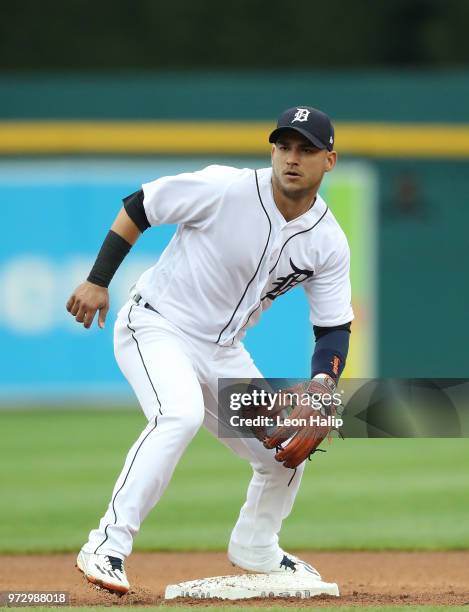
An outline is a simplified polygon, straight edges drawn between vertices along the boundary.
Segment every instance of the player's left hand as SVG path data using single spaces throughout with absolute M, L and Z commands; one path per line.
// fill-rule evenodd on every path
M 274 458 L 288 468 L 296 468 L 313 454 L 321 443 L 335 427 L 329 418 L 337 414 L 333 401 L 333 395 L 336 385 L 330 377 L 321 376 L 283 391 L 300 398 L 300 402 L 293 401 L 287 416 L 283 419 L 281 423 L 266 435 L 262 441 L 266 448 L 278 450 Z M 286 442 L 286 446 L 281 446 Z

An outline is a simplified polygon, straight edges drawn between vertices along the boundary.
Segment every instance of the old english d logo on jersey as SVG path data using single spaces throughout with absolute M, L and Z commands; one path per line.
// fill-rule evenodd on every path
M 310 113 L 311 112 L 307 109 L 301 108 L 297 108 L 297 111 L 291 123 L 295 122 L 296 121 L 303 122 L 307 121 Z
M 268 298 L 273 301 L 274 300 L 281 295 L 285 293 L 290 289 L 303 282 L 314 275 L 314 271 L 308 270 L 303 270 L 297 267 L 290 257 L 289 261 L 293 272 L 286 276 L 282 276 L 273 282 L 274 286 L 262 299 Z

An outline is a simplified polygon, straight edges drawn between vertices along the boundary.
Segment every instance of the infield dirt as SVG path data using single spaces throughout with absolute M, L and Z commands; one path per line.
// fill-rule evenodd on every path
M 345 552 L 297 553 L 317 567 L 325 580 L 338 582 L 341 592 L 341 598 L 323 596 L 308 600 L 286 599 L 270 599 L 243 600 L 242 605 L 270 606 L 274 604 L 289 607 L 315 606 L 418 605 L 469 605 L 469 551 L 455 552 Z M 122 598 L 99 590 L 88 583 L 75 567 L 75 555 L 67 554 L 41 555 L 0 555 L 0 590 L 43 591 L 69 591 L 72 606 L 116 606 L 151 606 L 164 604 L 163 594 L 167 584 L 204 577 L 241 573 L 228 562 L 224 553 L 134 553 L 127 562 L 126 567 L 131 585 L 131 591 Z M 210 600 L 184 600 L 171 600 L 171 604 L 210 606 Z M 213 604 L 229 607 L 241 603 L 217 601 Z

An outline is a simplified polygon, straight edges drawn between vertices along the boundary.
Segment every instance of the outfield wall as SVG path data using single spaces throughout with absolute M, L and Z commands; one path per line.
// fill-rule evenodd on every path
M 469 70 L 444 71 L 398 70 L 298 71 L 293 69 L 286 71 L 188 71 L 95 73 L 0 73 L 0 118 L 6 120 L 129 120 L 235 120 L 270 121 L 283 109 L 298 104 L 310 104 L 326 110 L 335 121 L 367 122 L 465 123 L 469 122 Z

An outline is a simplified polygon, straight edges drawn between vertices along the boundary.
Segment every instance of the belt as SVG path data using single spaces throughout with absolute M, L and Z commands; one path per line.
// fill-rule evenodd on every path
M 144 299 L 139 294 L 135 294 L 137 295 L 133 296 L 133 300 L 135 301 L 136 305 L 141 305 L 145 308 L 159 314 L 160 313 L 147 302 L 142 303 L 142 299 Z

